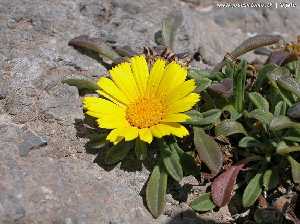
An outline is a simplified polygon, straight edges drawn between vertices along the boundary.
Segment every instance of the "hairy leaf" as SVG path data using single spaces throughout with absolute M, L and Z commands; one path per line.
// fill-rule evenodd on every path
M 196 126 L 203 126 L 216 123 L 217 122 L 218 122 L 220 117 L 222 113 L 222 111 L 218 109 L 213 109 L 202 113 L 193 111 L 192 113 L 186 113 L 193 118 L 183 123 L 188 124 L 190 124 Z
M 242 199 L 242 203 L 244 207 L 249 207 L 253 205 L 261 193 L 262 191 L 262 173 L 257 173 L 250 181 L 246 187 L 244 191 Z
M 226 137 L 235 134 L 242 134 L 247 135 L 246 131 L 242 125 L 242 124 L 236 121 L 230 120 L 224 120 L 216 126 L 215 131 L 216 136 L 222 136 Z
M 146 187 L 146 200 L 148 208 L 152 215 L 156 218 L 163 212 L 165 205 L 165 199 L 167 187 L 167 180 L 168 176 L 162 164 L 155 166 L 150 177 Z
M 246 164 L 240 163 L 242 164 L 237 164 L 230 167 L 224 172 L 214 179 L 214 180 L 211 186 L 212 197 L 213 201 L 218 207 L 222 207 L 228 204 L 231 199 L 234 186 L 237 177 L 239 173 L 244 166 Z
M 162 25 L 162 33 L 163 41 L 164 45 L 172 49 L 173 49 L 175 36 L 176 34 L 177 29 L 179 28 L 183 20 L 183 16 L 181 12 L 182 11 L 175 11 L 170 14 L 163 20 Z
M 245 94 L 246 73 L 247 65 L 246 61 L 242 61 L 236 70 L 233 75 L 233 87 L 234 105 L 235 109 L 239 112 L 242 112 L 244 108 Z
M 278 116 L 273 118 L 270 124 L 270 129 L 273 131 L 277 131 L 288 128 L 300 128 L 300 123 L 291 121 L 288 117 L 284 116 Z
M 270 190 L 274 189 L 279 183 L 279 174 L 277 169 L 269 169 L 265 171 L 263 177 L 263 185 L 264 187 L 267 191 Z
M 120 143 L 111 147 L 107 152 L 105 156 L 105 163 L 109 165 L 114 164 L 124 159 L 132 147 L 132 144 L 128 142 L 124 142 L 126 143 Z
M 107 142 L 106 138 L 107 134 L 105 133 L 98 134 L 98 133 L 91 136 L 90 135 L 90 140 L 91 141 L 87 142 L 86 147 L 90 149 L 99 149 L 105 146 Z
M 201 160 L 202 161 L 203 161 L 213 174 L 217 174 L 221 168 L 223 163 L 223 156 L 221 151 L 217 143 L 209 136 L 204 132 L 204 130 L 198 127 L 194 127 L 194 141 L 195 147 L 198 153 Z
M 138 160 L 145 160 L 147 156 L 147 147 L 146 143 L 142 141 L 138 138 L 137 137 L 135 144 L 135 153 Z
M 198 198 L 194 199 L 191 203 L 191 208 L 196 211 L 202 211 L 200 212 L 208 211 L 212 210 L 215 206 L 215 205 L 212 200 L 211 197 L 210 193 L 203 193 L 205 194 L 201 194 Z
M 162 154 L 161 154 L 164 166 L 165 166 L 166 170 L 171 177 L 178 182 L 180 182 L 183 177 L 183 172 L 182 167 L 180 163 L 180 159 L 174 145 L 177 143 L 172 143 L 169 145 L 165 144 L 167 143 L 162 143 L 161 148 L 161 150 Z
M 265 82 L 267 81 L 267 77 L 268 73 L 272 72 L 272 71 L 278 67 L 279 66 L 277 66 L 273 64 L 267 64 L 265 65 L 259 70 L 255 84 L 255 88 L 256 90 L 260 90 Z
M 264 124 L 269 125 L 273 117 L 272 113 L 263 111 L 259 109 L 255 109 L 257 110 L 254 110 L 247 114 L 247 117 L 255 119 L 259 121 Z
M 277 81 L 280 86 L 286 90 L 291 92 L 297 96 L 299 99 L 300 95 L 300 83 L 297 82 L 293 77 L 289 76 L 280 76 Z
M 295 119 L 300 119 L 300 102 L 298 102 L 288 109 L 287 114 L 290 118 Z
M 197 87 L 195 91 L 195 92 L 199 93 L 205 90 L 210 86 L 211 86 L 212 81 L 208 78 L 203 78 L 201 79 L 196 81 L 197 85 Z
M 276 105 L 274 111 L 274 116 L 276 116 L 276 117 L 281 115 L 285 115 L 286 113 L 287 106 L 285 101 L 279 101 Z
M 184 176 L 188 176 L 191 175 L 195 176 L 199 175 L 201 171 L 199 166 L 197 166 L 197 165 L 194 158 L 194 152 L 186 152 L 181 149 L 178 145 L 179 144 L 174 144 L 174 147 L 176 150 L 180 159 L 180 163 L 182 167 L 184 175 Z
M 120 57 L 113 49 L 99 38 L 93 38 L 86 35 L 82 35 L 75 38 L 68 42 L 70 46 L 87 49 L 93 51 L 97 53 L 102 57 L 109 60 L 114 61 L 118 60 Z
M 264 144 L 262 143 L 256 139 L 250 136 L 246 136 L 242 138 L 239 142 L 239 147 L 244 148 L 256 147 L 260 147 Z
M 293 180 L 294 182 L 300 184 L 300 163 L 295 160 L 292 156 L 288 156 L 288 159 L 291 165 L 292 174 Z
M 232 96 L 233 92 L 233 80 L 229 78 L 226 78 L 221 81 L 221 82 L 214 84 L 213 84 L 207 89 L 210 91 L 225 98 L 228 98 Z
M 223 108 L 223 112 L 226 111 L 230 113 L 230 120 L 235 120 L 239 119 L 242 115 L 241 113 L 238 113 L 232 105 L 228 105 L 224 107 Z
M 96 89 L 97 91 L 99 88 L 97 84 L 95 82 L 87 80 L 81 79 L 65 79 L 67 80 L 63 80 L 62 83 L 65 83 L 71 86 L 75 86 L 77 87 L 79 92 L 82 93 L 96 93 Z
M 265 112 L 269 112 L 269 104 L 268 102 L 260 93 L 256 92 L 252 92 L 248 94 L 249 97 L 251 101 L 257 108 L 257 109 L 261 110 Z
M 285 147 L 281 147 L 277 148 L 276 152 L 279 154 L 283 155 L 288 154 L 292 152 L 300 151 L 300 146 L 289 146 Z

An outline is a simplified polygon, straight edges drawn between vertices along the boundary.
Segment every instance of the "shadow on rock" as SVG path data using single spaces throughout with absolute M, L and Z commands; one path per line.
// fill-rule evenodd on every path
M 171 218 L 172 219 L 165 223 L 168 224 L 216 224 L 220 223 L 213 220 L 205 218 L 202 218 L 198 216 L 197 215 L 194 211 L 190 210 L 186 210 L 186 211 L 181 212 L 175 216 Z
M 94 118 L 87 115 L 86 114 L 84 120 L 78 119 L 75 120 L 75 128 L 77 132 L 77 137 L 82 138 L 87 138 L 88 140 L 85 146 L 86 153 L 96 155 L 95 160 L 94 158 L 94 163 L 96 163 L 105 170 L 109 171 L 113 169 L 117 166 L 121 169 L 128 172 L 132 172 L 141 171 L 144 165 L 145 169 L 151 170 L 154 165 L 153 163 L 154 159 L 154 153 L 148 153 L 148 157 L 143 161 L 138 160 L 135 155 L 134 150 L 134 144 L 127 155 L 121 161 L 114 164 L 106 164 L 105 157 L 109 149 L 113 146 L 110 142 L 106 141 L 106 137 L 110 131 L 98 128 L 97 124 Z

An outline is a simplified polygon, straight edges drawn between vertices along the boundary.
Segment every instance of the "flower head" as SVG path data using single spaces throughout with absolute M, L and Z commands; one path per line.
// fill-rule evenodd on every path
M 154 137 L 160 138 L 167 135 L 174 135 L 178 137 L 182 137 L 188 135 L 188 130 L 179 123 L 188 120 L 189 116 L 183 113 L 191 109 L 199 100 L 200 96 L 192 91 L 196 88 L 194 80 L 186 80 L 187 73 L 187 69 L 174 61 L 169 63 L 165 60 L 161 58 L 157 58 L 149 71 L 145 56 L 141 55 L 130 58 L 130 62 L 125 62 L 118 65 L 109 71 L 111 78 L 101 77 L 97 83 L 100 88 L 97 92 L 104 98 L 92 97 L 85 97 L 83 103 L 88 115 L 95 117 L 100 128 L 108 129 L 112 129 L 106 139 L 116 144 L 122 140 L 129 141 L 139 137 L 143 141 L 151 143 Z

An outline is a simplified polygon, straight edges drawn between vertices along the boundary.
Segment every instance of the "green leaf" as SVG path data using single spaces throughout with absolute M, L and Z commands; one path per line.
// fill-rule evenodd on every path
M 226 111 L 230 113 L 230 120 L 235 120 L 239 119 L 242 115 L 241 113 L 238 113 L 232 105 L 228 105 L 224 107 L 223 108 L 222 110 L 223 112 Z
M 122 142 L 116 145 L 112 146 L 107 152 L 105 156 L 105 163 L 109 165 L 114 164 L 124 159 L 129 152 L 132 147 L 132 144 L 129 142 L 122 143 Z
M 246 187 L 243 194 L 242 201 L 243 207 L 249 207 L 253 205 L 261 193 L 262 192 L 261 181 L 262 174 L 260 173 L 258 173 L 252 178 Z
M 288 154 L 292 152 L 300 151 L 300 146 L 290 146 L 286 147 L 281 147 L 277 148 L 276 152 L 279 154 L 283 155 Z
M 252 118 L 257 120 L 259 121 L 263 124 L 269 125 L 273 117 L 272 113 L 269 112 L 265 112 L 259 109 L 255 109 L 257 110 L 254 110 L 247 114 L 247 115 L 248 118 Z
M 279 174 L 277 169 L 269 169 L 265 171 L 263 177 L 263 184 L 264 188 L 268 191 L 269 190 L 271 190 L 278 186 L 279 182 Z
M 71 86 L 73 86 L 77 87 L 79 92 L 82 93 L 95 93 L 99 88 L 97 84 L 95 82 L 87 80 L 81 79 L 65 79 L 67 80 L 63 80 L 62 83 L 65 83 Z
M 239 142 L 239 147 L 244 148 L 257 147 L 261 147 L 263 144 L 261 142 L 254 138 L 249 136 L 246 136 L 242 138 Z
M 285 101 L 279 101 L 276 105 L 274 111 L 274 116 L 279 117 L 277 116 L 284 115 L 286 114 L 287 106 Z
M 182 167 L 184 175 L 185 176 L 187 176 L 191 175 L 196 176 L 200 174 L 201 172 L 199 165 L 198 167 L 197 165 L 194 158 L 194 152 L 191 151 L 187 152 L 183 151 L 178 145 L 179 144 L 174 144 L 174 146 L 177 152 L 180 159 L 180 163 Z
M 281 98 L 286 102 L 288 106 L 291 106 L 292 104 L 290 97 L 285 90 L 280 88 L 277 84 L 277 82 L 281 76 L 289 76 L 290 74 L 289 70 L 287 68 L 283 67 L 278 67 L 271 72 L 267 73 L 267 77 L 271 85 L 274 89 L 275 92 L 280 95 Z
M 256 90 L 260 90 L 265 82 L 266 82 L 267 78 L 267 74 L 272 72 L 272 71 L 278 67 L 279 66 L 277 66 L 273 64 L 267 64 L 265 65 L 259 70 L 255 84 L 255 88 Z
M 198 198 L 194 199 L 191 203 L 191 208 L 196 211 L 202 211 L 200 212 L 209 211 L 215 208 L 215 205 L 212 200 L 211 197 L 210 193 L 202 193 Z
M 208 70 L 204 70 L 193 68 L 192 68 L 188 70 L 188 77 L 192 79 L 199 80 L 199 81 L 203 79 L 204 78 L 208 78 L 210 75 L 210 71 Z
M 171 49 L 173 49 L 175 36 L 177 30 L 180 26 L 182 24 L 183 18 L 181 11 L 175 11 L 168 15 L 167 18 L 164 19 L 162 23 L 162 33 L 163 41 L 164 45 L 170 48 Z
M 223 155 L 217 143 L 209 136 L 204 132 L 204 130 L 198 127 L 194 127 L 194 141 L 195 147 L 198 153 L 201 160 L 203 161 L 213 174 L 217 174 L 220 170 L 223 164 Z
M 172 143 L 169 145 L 168 145 L 165 143 L 161 143 L 161 153 L 163 163 L 166 169 L 166 170 L 171 177 L 178 182 L 180 182 L 183 177 L 183 172 L 182 167 L 180 163 L 180 159 L 178 154 L 175 148 L 174 144 L 176 144 L 177 143 Z
M 106 133 L 100 134 L 97 133 L 92 136 L 90 136 L 90 140 L 86 145 L 87 148 L 94 149 L 99 149 L 105 146 L 107 142 L 106 139 L 107 135 Z
M 293 77 L 289 76 L 285 75 L 287 76 L 281 76 L 277 81 L 279 86 L 280 86 L 284 89 L 291 92 L 297 96 L 299 99 L 300 95 L 300 83 L 296 81 Z
M 160 164 L 155 166 L 150 177 L 146 187 L 146 201 L 148 208 L 152 215 L 156 218 L 164 211 L 165 203 L 165 199 L 167 187 L 167 180 L 168 176 L 162 164 Z
M 295 74 L 295 79 L 296 77 L 297 82 L 300 82 L 300 62 L 298 59 L 297 61 L 293 61 L 287 64 L 287 66 L 291 71 L 291 72 Z
M 69 45 L 70 45 L 77 48 L 82 48 L 86 50 L 90 50 L 95 52 L 99 54 L 100 57 L 113 61 L 117 61 L 120 57 L 114 50 L 101 39 L 99 38 L 93 38 L 86 35 L 81 35 L 69 41 Z
M 258 109 L 259 109 L 265 112 L 269 112 L 269 104 L 268 102 L 260 93 L 256 92 L 252 92 L 248 94 L 249 97 L 251 101 L 257 108 Z
M 295 142 L 300 142 L 300 129 L 288 129 L 286 132 L 284 137 L 282 138 L 288 141 Z
M 222 111 L 218 109 L 213 109 L 202 113 L 193 111 L 189 113 L 190 112 L 185 113 L 193 118 L 183 123 L 192 125 L 197 126 L 203 126 L 216 123 L 217 122 L 218 122 L 222 113 Z
M 199 93 L 205 90 L 210 86 L 211 86 L 212 81 L 208 78 L 201 78 L 201 79 L 196 81 L 196 85 L 197 87 L 195 91 L 195 92 Z
M 147 156 L 147 147 L 146 143 L 142 141 L 138 138 L 137 137 L 135 144 L 135 153 L 138 160 L 145 160 Z
M 215 132 L 216 136 L 222 136 L 226 137 L 235 134 L 242 134 L 247 135 L 247 133 L 242 124 L 236 121 L 230 120 L 223 120 L 222 122 L 218 124 L 215 128 Z
M 233 89 L 234 101 L 234 105 L 235 109 L 239 112 L 242 112 L 244 107 L 245 95 L 245 91 L 246 73 L 247 65 L 246 61 L 242 61 L 239 65 L 237 69 L 235 71 L 233 75 Z
M 294 182 L 300 184 L 300 163 L 298 162 L 294 159 L 293 158 L 292 156 L 288 156 L 288 159 L 291 165 L 291 168 L 293 180 Z
M 270 124 L 270 129 L 273 131 L 277 131 L 288 128 L 300 128 L 300 123 L 291 121 L 288 117 L 284 116 L 278 116 L 273 118 Z

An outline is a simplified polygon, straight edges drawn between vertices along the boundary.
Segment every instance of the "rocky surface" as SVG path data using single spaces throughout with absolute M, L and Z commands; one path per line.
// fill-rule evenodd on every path
M 154 46 L 153 36 L 160 28 L 161 21 L 166 15 L 175 10 L 180 10 L 185 18 L 176 38 L 175 50 L 178 52 L 187 51 L 193 54 L 198 51 L 201 60 L 193 62 L 194 66 L 211 66 L 221 59 L 226 52 L 231 50 L 246 38 L 257 33 L 277 33 L 292 41 L 300 30 L 300 6 L 290 9 L 234 9 L 216 8 L 214 1 L 144 0 L 135 1 L 127 0 L 0 0 L 0 159 L 0 223 L 63 223 L 67 224 L 120 223 L 211 223 L 203 220 L 207 218 L 225 223 L 232 218 L 226 209 L 201 217 L 189 210 L 186 202 L 180 202 L 168 194 L 166 213 L 155 221 L 144 207 L 141 193 L 149 172 L 145 169 L 125 169 L 119 166 L 112 170 L 107 170 L 94 163 L 95 155 L 87 153 L 84 146 L 87 139 L 78 134 L 81 127 L 77 125 L 83 118 L 80 97 L 76 88 L 60 83 L 63 79 L 74 77 L 86 77 L 95 79 L 106 72 L 105 68 L 94 60 L 68 46 L 68 41 L 77 36 L 85 34 L 95 37 L 99 37 L 111 45 L 119 46 L 130 45 L 134 50 L 141 51 L 142 46 Z

